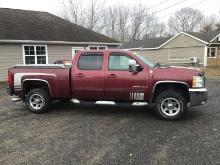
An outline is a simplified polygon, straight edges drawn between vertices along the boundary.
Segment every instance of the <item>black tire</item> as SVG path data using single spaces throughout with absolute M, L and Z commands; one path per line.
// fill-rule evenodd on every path
M 27 106 L 30 111 L 37 114 L 41 114 L 47 112 L 48 110 L 49 104 L 50 106 L 51 101 L 49 93 L 45 90 L 41 88 L 35 88 L 37 89 L 33 89 L 28 92 L 25 98 L 25 101 Z M 41 106 L 38 106 L 39 105 Z
M 186 100 L 182 94 L 173 90 L 168 90 L 164 91 L 157 96 L 155 102 L 155 111 L 159 118 L 167 120 L 177 120 L 183 117 L 186 112 L 187 108 Z

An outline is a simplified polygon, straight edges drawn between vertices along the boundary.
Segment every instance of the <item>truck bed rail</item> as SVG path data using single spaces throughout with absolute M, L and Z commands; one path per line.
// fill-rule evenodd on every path
M 41 64 L 37 65 L 33 64 L 28 65 L 22 64 L 18 64 L 13 66 L 15 68 L 65 68 L 65 65 L 63 64 Z

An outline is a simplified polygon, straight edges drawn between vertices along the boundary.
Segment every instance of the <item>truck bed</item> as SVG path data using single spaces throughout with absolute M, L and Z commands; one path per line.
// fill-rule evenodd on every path
M 47 65 L 16 65 L 9 69 L 9 73 L 13 75 L 14 89 L 13 94 L 19 93 L 22 89 L 22 84 L 23 86 L 24 81 L 37 80 L 46 82 L 48 84 L 52 99 L 53 98 L 71 98 L 70 79 L 70 68 L 67 68 L 63 65 L 53 64 L 49 64 Z

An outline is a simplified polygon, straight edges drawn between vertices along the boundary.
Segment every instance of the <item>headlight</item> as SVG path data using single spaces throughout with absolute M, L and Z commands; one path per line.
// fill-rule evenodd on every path
M 204 77 L 202 76 L 193 76 L 192 87 L 195 88 L 203 88 L 204 86 Z

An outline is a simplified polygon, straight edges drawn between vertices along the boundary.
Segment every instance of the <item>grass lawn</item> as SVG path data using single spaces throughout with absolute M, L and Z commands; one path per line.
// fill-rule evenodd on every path
M 208 67 L 201 69 L 204 70 L 205 74 L 207 78 L 220 78 L 220 67 Z

